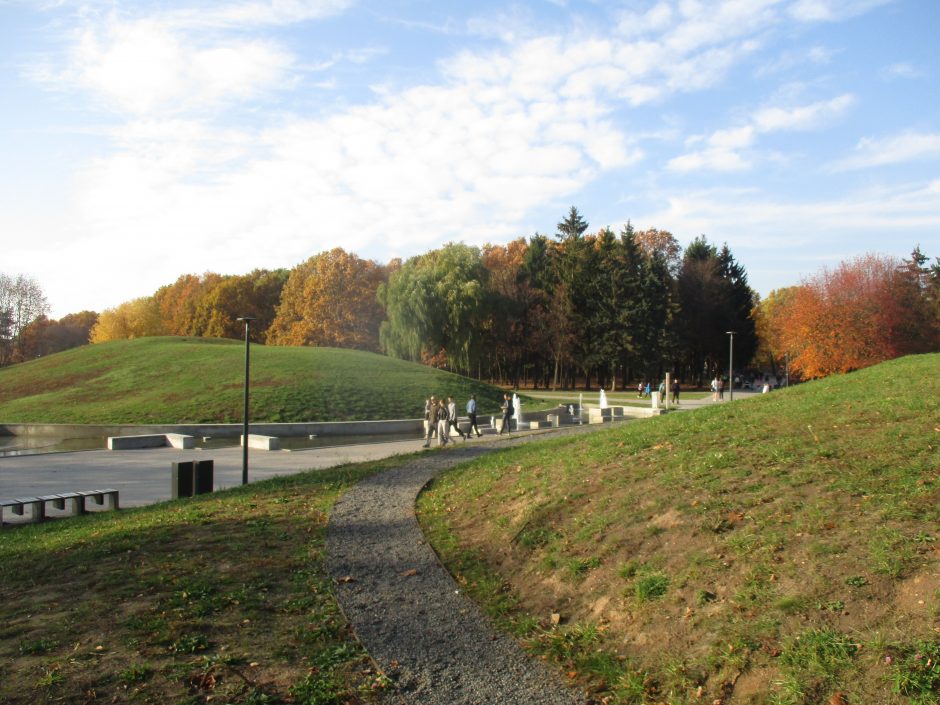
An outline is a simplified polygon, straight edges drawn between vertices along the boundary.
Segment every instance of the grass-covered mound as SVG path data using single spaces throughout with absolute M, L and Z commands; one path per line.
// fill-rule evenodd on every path
M 940 354 L 904 358 L 865 370 L 750 399 L 495 454 L 444 476 L 422 497 L 420 509 L 435 548 L 469 590 L 533 649 L 560 663 L 567 674 L 592 689 L 602 703 L 670 703 L 878 705 L 940 703 Z
M 336 497 L 363 476 L 402 460 L 393 460 L 297 475 L 190 499 L 0 531 L 0 702 L 7 704 L 64 703 L 350 703 L 371 702 L 385 684 L 354 639 L 336 604 L 323 564 L 323 546 L 328 514 Z
M 112 342 L 78 348 L 0 370 L 0 422 L 95 423 L 128 423 L 239 422 L 242 418 L 244 378 L 244 343 L 229 340 L 162 337 Z M 328 421 L 415 418 L 422 416 L 425 399 L 431 394 L 454 394 L 461 410 L 470 393 L 475 393 L 483 411 L 497 412 L 503 394 L 497 388 L 443 371 L 366 352 L 342 349 L 251 345 L 250 414 L 254 422 Z

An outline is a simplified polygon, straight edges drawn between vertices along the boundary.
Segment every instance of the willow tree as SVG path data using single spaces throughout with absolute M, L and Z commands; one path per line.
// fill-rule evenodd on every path
M 385 308 L 386 318 L 380 329 L 380 344 L 388 355 L 405 359 L 428 362 L 442 355 L 450 368 L 469 373 L 477 358 L 482 340 L 481 329 L 486 310 L 488 272 L 479 249 L 465 245 L 451 243 L 440 249 L 407 260 L 378 291 L 378 298 Z

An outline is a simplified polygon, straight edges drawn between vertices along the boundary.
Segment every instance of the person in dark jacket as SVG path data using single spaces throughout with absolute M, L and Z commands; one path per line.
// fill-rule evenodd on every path
M 499 432 L 499 436 L 504 432 L 511 433 L 511 419 L 514 411 L 512 401 L 508 393 L 504 393 L 504 403 L 500 406 L 503 412 L 502 421 L 502 426 Z

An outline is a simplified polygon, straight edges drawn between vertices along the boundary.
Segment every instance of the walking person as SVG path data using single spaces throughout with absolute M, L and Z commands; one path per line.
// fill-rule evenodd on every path
M 678 379 L 672 384 L 672 402 L 678 406 L 680 402 L 680 383 Z
M 447 435 L 450 436 L 450 429 L 454 428 L 462 439 L 466 441 L 469 437 L 469 433 L 465 436 L 458 426 L 457 408 L 453 396 L 448 396 L 448 401 L 447 406 L 448 412 Z
M 438 434 L 439 446 L 446 446 L 449 441 L 448 432 L 449 434 L 449 425 L 448 410 L 443 398 L 441 398 L 438 403 Z
M 511 434 L 511 418 L 513 414 L 513 408 L 512 401 L 508 393 L 505 393 L 503 403 L 501 407 L 503 413 L 502 418 L 502 425 L 498 435 L 502 435 L 504 431 Z
M 481 437 L 482 435 L 477 426 L 477 404 L 475 395 L 471 395 L 466 407 L 466 411 L 469 418 L 469 423 L 470 423 L 467 434 L 468 438 L 471 432 L 475 432 L 477 437 Z
M 718 394 L 719 400 L 723 400 L 724 384 L 723 378 L 718 378 Z
M 426 403 L 426 419 L 427 423 L 426 432 L 426 440 L 423 448 L 429 448 L 432 436 L 436 433 L 438 422 L 438 405 L 435 397 L 433 394 Z
M 427 423 L 426 425 L 430 425 L 430 421 L 431 413 L 432 406 L 436 406 L 436 403 L 433 402 L 434 398 L 433 396 L 425 400 L 425 408 L 424 412 L 425 414 L 424 418 Z M 432 437 L 436 437 L 436 424 L 432 424 L 431 433 Z

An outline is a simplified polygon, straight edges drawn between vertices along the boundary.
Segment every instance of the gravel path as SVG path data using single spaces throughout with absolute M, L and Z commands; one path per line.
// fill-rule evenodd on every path
M 394 678 L 398 687 L 384 702 L 429 705 L 573 705 L 587 701 L 585 696 L 563 687 L 542 663 L 528 657 L 512 639 L 495 633 L 488 620 L 471 600 L 465 597 L 426 542 L 415 517 L 414 502 L 422 487 L 441 471 L 501 447 L 534 439 L 530 435 L 495 444 L 475 442 L 460 445 L 450 451 L 429 453 L 415 461 L 364 480 L 339 500 L 332 511 L 326 542 L 328 571 L 336 583 L 337 598 L 359 639 L 381 668 Z

